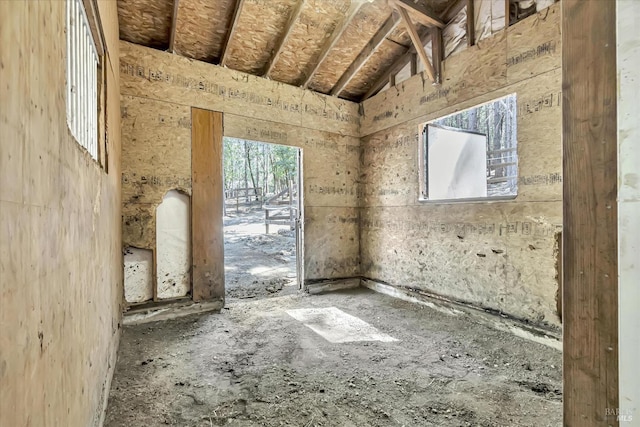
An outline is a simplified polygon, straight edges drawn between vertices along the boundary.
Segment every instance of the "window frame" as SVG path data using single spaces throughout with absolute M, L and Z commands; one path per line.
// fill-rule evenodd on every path
M 106 55 L 104 36 L 96 0 L 65 0 L 65 19 L 66 59 L 65 82 L 65 104 L 67 128 L 71 136 L 82 151 L 87 153 L 95 162 L 107 172 L 108 153 L 106 101 L 107 96 L 105 59 Z M 85 102 L 88 107 L 86 112 L 78 118 L 73 116 L 82 107 L 78 104 L 80 97 L 72 97 L 70 85 L 73 73 L 93 84 L 93 94 L 95 98 Z M 90 122 L 88 131 L 95 132 L 93 154 L 87 143 L 79 134 L 78 124 L 82 120 Z M 87 37 L 94 51 L 88 52 L 85 45 L 85 52 L 76 53 L 79 42 L 79 37 Z M 94 65 L 80 64 L 77 58 L 79 54 L 93 54 L 95 58 Z M 79 25 L 71 20 L 79 13 L 82 20 Z M 86 99 L 91 98 L 90 94 L 85 94 Z M 95 107 L 95 113 L 88 112 Z M 90 72 L 95 68 L 94 75 Z M 88 124 L 82 123 L 81 127 Z
M 517 110 L 517 93 L 515 92 L 492 99 L 455 112 L 438 117 L 418 125 L 418 151 L 417 155 L 418 167 L 418 177 L 419 181 L 418 190 L 418 203 L 443 204 L 470 203 L 484 202 L 488 203 L 496 201 L 507 201 L 516 199 L 519 194 L 518 182 L 520 171 L 520 165 L 518 153 L 518 140 L 517 135 L 518 131 L 517 124 L 518 117 Z M 427 126 L 431 124 L 441 128 L 453 130 L 459 130 L 470 133 L 479 134 L 483 134 L 480 132 L 454 128 L 447 126 L 434 123 L 440 120 L 478 107 L 484 105 L 492 103 L 510 96 L 515 96 L 516 106 L 515 116 L 516 130 L 516 134 L 515 147 L 504 150 L 514 150 L 516 160 L 515 165 L 517 174 L 515 178 L 516 190 L 515 194 L 480 197 L 461 198 L 451 199 L 428 199 L 428 184 L 427 180 L 428 170 L 428 165 L 427 146 L 428 142 L 426 132 Z M 487 154 L 498 151 L 499 150 L 490 150 L 487 145 Z M 487 181 L 492 178 L 487 177 Z

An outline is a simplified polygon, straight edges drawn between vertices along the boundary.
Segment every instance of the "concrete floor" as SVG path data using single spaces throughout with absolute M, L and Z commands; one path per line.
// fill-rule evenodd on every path
M 349 291 L 310 296 L 304 293 L 254 300 L 235 300 L 218 314 L 197 315 L 175 320 L 125 327 L 109 400 L 106 426 L 438 426 L 560 426 L 562 418 L 561 385 L 561 352 L 482 326 L 463 316 L 455 317 L 363 289 Z M 350 331 L 333 331 L 325 338 L 286 312 L 291 310 L 332 307 L 365 322 L 370 326 L 338 320 L 338 327 L 352 326 Z M 369 329 L 395 340 L 349 342 L 355 336 L 362 339 Z M 332 319 L 312 316 L 313 328 L 321 332 L 331 326 Z M 348 342 L 330 342 L 341 336 Z

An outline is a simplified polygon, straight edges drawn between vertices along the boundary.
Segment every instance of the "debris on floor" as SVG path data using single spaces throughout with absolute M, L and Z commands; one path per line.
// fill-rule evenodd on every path
M 110 395 L 106 426 L 306 426 L 418 426 L 449 427 L 472 426 L 557 426 L 562 424 L 561 353 L 554 349 L 485 327 L 463 316 L 455 317 L 363 289 L 310 296 L 302 293 L 261 299 L 235 300 L 219 314 L 204 314 L 168 321 L 125 327 Z M 287 313 L 320 312 L 337 310 L 394 339 L 390 341 L 331 342 Z M 315 316 L 315 324 L 319 325 L 323 317 Z

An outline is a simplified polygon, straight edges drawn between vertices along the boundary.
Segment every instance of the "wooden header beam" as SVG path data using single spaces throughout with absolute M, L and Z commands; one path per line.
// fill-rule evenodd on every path
M 331 95 L 338 96 L 344 89 L 351 80 L 389 35 L 396 29 L 399 24 L 400 20 L 399 16 L 394 12 L 385 22 L 383 25 L 362 50 L 343 74 L 331 91 Z
M 226 38 L 223 45 L 221 57 L 219 65 L 225 66 L 228 59 L 229 45 L 236 31 L 237 27 L 237 23 L 243 7 L 245 0 L 237 0 L 234 11 L 233 17 L 229 31 L 227 33 Z
M 364 3 L 363 0 L 352 0 L 349 8 L 343 19 L 334 30 L 322 49 L 312 68 L 308 73 L 302 85 L 303 88 L 307 88 L 309 84 L 330 52 L 340 39 Z
M 269 77 L 283 50 L 300 16 L 306 0 L 299 0 L 295 8 L 292 12 L 290 16 L 282 36 L 278 43 L 276 47 L 275 52 L 269 61 L 265 69 L 264 77 Z
M 428 27 L 433 27 L 444 28 L 446 24 L 422 3 L 415 0 L 392 0 L 391 4 L 395 6 L 398 9 L 404 10 L 413 16 L 415 20 Z

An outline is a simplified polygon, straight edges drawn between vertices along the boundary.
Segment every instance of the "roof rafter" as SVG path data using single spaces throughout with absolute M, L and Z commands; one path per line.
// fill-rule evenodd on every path
M 360 9 L 365 4 L 365 0 L 352 0 L 350 6 L 343 19 L 339 22 L 329 38 L 323 47 L 315 62 L 313 63 L 312 68 L 307 74 L 302 85 L 303 88 L 307 88 L 309 84 L 330 52 L 340 39 Z
M 399 10 L 401 9 L 411 14 L 415 20 L 426 26 L 433 26 L 441 28 L 445 28 L 445 23 L 423 4 L 423 3 L 416 0 L 392 0 L 392 4 Z
M 374 95 L 384 87 L 389 81 L 389 76 L 397 73 L 410 63 L 417 53 L 414 45 L 412 45 L 403 55 L 399 57 L 371 87 L 363 97 L 363 100 L 368 98 Z M 428 42 L 431 36 L 431 30 L 423 30 L 420 35 L 420 39 L 423 45 Z
M 171 28 L 170 38 L 168 51 L 171 53 L 174 53 L 174 50 L 177 27 L 177 20 L 179 5 L 179 0 L 173 0 L 173 10 Z
M 393 63 L 389 68 L 371 87 L 363 97 L 362 100 L 367 99 L 379 92 L 389 81 L 389 76 L 402 70 L 405 66 L 411 62 L 413 54 L 416 54 L 415 46 L 412 45 L 410 49 L 408 50 Z M 441 15 L 441 20 L 449 24 L 467 4 L 467 0 L 452 0 L 448 7 Z M 420 35 L 420 39 L 423 46 L 428 42 L 431 36 L 431 31 L 423 31 Z
M 230 27 L 225 39 L 223 46 L 219 65 L 224 66 L 226 65 L 226 61 L 228 60 L 229 48 L 230 43 L 236 31 L 237 27 L 237 23 L 239 19 L 245 0 L 237 0 L 235 5 L 234 12 Z
M 425 68 L 425 71 L 432 82 L 439 84 L 439 75 L 436 79 L 434 69 L 427 55 L 416 29 L 411 20 L 407 11 L 403 8 L 398 7 L 397 9 L 407 30 L 417 52 Z
M 306 0 L 299 0 L 296 6 L 289 17 L 288 21 L 283 34 L 276 47 L 274 55 L 270 59 L 265 69 L 264 77 L 269 77 L 282 52 L 300 16 L 304 6 Z
M 396 29 L 400 22 L 400 18 L 397 13 L 393 13 L 365 46 L 347 69 L 340 78 L 331 91 L 331 95 L 338 96 L 344 89 L 351 80 L 388 36 Z

